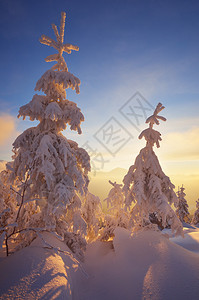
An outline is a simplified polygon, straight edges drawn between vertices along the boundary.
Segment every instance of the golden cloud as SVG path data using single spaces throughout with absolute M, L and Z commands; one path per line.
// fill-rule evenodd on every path
M 198 160 L 199 158 L 199 127 L 195 127 L 191 129 L 192 130 L 181 132 L 175 132 L 166 134 L 163 138 L 163 142 L 162 143 L 159 152 L 165 160 Z
M 15 118 L 10 115 L 6 114 L 2 115 L 0 115 L 0 146 L 5 146 L 8 142 L 12 138 L 16 135 L 17 131 L 16 130 Z

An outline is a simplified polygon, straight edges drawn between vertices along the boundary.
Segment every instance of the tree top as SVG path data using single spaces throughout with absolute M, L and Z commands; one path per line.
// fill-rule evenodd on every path
M 157 119 L 163 120 L 161 121 L 166 121 L 166 118 L 162 116 L 158 116 L 159 112 L 163 110 L 165 108 L 161 103 L 157 103 L 159 104 L 157 105 L 155 110 L 154 111 L 153 115 L 147 118 L 146 123 L 149 123 L 149 127 L 151 127 L 152 128 L 154 124 L 160 125 L 159 124 L 159 120 Z
M 159 102 L 154 111 L 153 115 L 147 118 L 146 123 L 149 123 L 149 128 L 143 130 L 139 136 L 139 138 L 140 140 L 143 136 L 147 142 L 147 147 L 153 147 L 155 143 L 158 148 L 160 147 L 159 142 L 159 141 L 163 140 L 161 138 L 161 134 L 157 131 L 153 129 L 153 125 L 155 124 L 159 125 L 159 120 L 166 121 L 166 118 L 158 115 L 160 111 L 162 111 L 165 107 L 160 103 Z
M 49 55 L 49 56 L 45 58 L 45 61 L 48 62 L 57 61 L 57 62 L 52 68 L 53 70 L 64 71 L 68 71 L 67 65 L 63 57 L 63 52 L 68 52 L 66 53 L 70 54 L 72 49 L 73 50 L 78 51 L 80 47 L 69 44 L 64 44 L 64 38 L 65 24 L 66 14 L 67 13 L 63 12 L 61 13 L 60 32 L 58 32 L 58 28 L 55 24 L 51 24 L 54 31 L 56 37 L 56 41 L 49 37 L 45 35 L 41 35 L 40 41 L 41 43 L 52 47 L 58 51 L 58 54 Z

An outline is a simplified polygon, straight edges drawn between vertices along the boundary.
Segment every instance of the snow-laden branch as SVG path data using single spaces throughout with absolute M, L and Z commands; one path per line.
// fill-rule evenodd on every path
M 49 37 L 45 35 L 41 35 L 40 42 L 45 45 L 52 47 L 58 51 L 58 54 L 52 56 L 45 59 L 48 62 L 53 61 L 57 61 L 57 64 L 52 67 L 53 70 L 58 70 L 58 71 L 62 70 L 67 72 L 68 70 L 66 63 L 62 55 L 64 51 L 65 52 L 69 54 L 70 54 L 72 49 L 73 50 L 78 51 L 80 47 L 69 44 L 64 44 L 64 34 L 65 24 L 66 14 L 67 13 L 63 12 L 61 14 L 60 33 L 59 33 L 56 25 L 52 24 L 52 27 L 56 37 L 56 41 Z

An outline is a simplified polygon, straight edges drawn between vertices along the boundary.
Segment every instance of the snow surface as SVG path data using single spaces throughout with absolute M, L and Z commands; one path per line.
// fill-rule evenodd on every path
M 88 245 L 84 263 L 80 265 L 68 255 L 48 249 L 43 249 L 40 240 L 36 239 L 30 246 L 21 250 L 0 262 L 0 276 L 1 280 L 0 287 L 0 299 L 64 299 L 87 300 L 116 300 L 149 299 L 156 300 L 161 299 L 165 300 L 172 299 L 178 300 L 189 299 L 194 300 L 199 299 L 199 227 L 185 228 L 185 238 L 177 238 L 171 237 L 169 240 L 163 233 L 148 230 L 138 232 L 132 235 L 129 231 L 123 228 L 116 228 L 114 242 L 94 242 Z M 63 250 L 70 251 L 65 244 L 54 237 L 49 234 L 42 234 L 47 242 L 57 248 L 59 247 Z
M 1 280 L 0 287 L 0 299 L 62 299 L 66 300 L 73 299 L 75 292 L 73 288 L 73 282 L 76 278 L 72 279 L 74 272 L 78 269 L 78 264 L 72 259 L 68 255 L 48 249 L 43 249 L 41 240 L 38 237 L 30 246 L 23 249 L 8 257 L 1 260 L 0 265 L 0 276 Z M 48 233 L 42 234 L 42 235 L 46 242 L 55 247 L 65 251 L 70 251 L 66 245 L 65 245 L 55 237 Z

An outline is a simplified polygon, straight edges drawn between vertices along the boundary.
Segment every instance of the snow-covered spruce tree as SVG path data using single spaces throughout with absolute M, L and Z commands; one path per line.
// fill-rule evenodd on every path
M 101 203 L 99 197 L 96 196 L 89 192 L 88 192 L 84 200 L 84 202 L 82 208 L 82 215 L 87 224 L 87 239 L 90 240 L 97 238 L 99 229 L 100 229 L 101 220 L 102 210 Z
M 192 224 L 196 225 L 199 224 L 199 199 L 197 200 L 196 201 L 196 210 L 193 217 L 192 222 Z
M 122 190 L 122 184 L 117 184 L 115 181 L 114 183 L 109 180 L 109 182 L 113 187 L 110 191 L 107 198 L 103 200 L 106 201 L 107 205 L 107 211 L 108 213 L 104 216 L 103 227 L 100 231 L 100 239 L 105 241 L 109 239 L 114 237 L 114 231 L 116 227 L 130 228 L 129 227 L 129 215 L 125 209 L 124 204 L 124 194 Z
M 62 11 L 61 18 L 60 31 L 59 33 L 56 25 L 52 25 L 57 40 L 55 40 L 42 34 L 40 41 L 41 43 L 52 47 L 58 51 L 58 53 L 47 57 L 46 62 L 56 61 L 56 63 L 50 70 L 46 71 L 36 84 L 35 91 L 42 91 L 44 95 L 35 94 L 30 102 L 20 108 L 18 117 L 29 117 L 31 121 L 38 120 L 39 124 L 35 127 L 29 128 L 19 135 L 13 144 L 14 159 L 12 177 L 13 183 L 17 180 L 24 181 L 28 173 L 27 186 L 24 201 L 37 198 L 42 207 L 42 222 L 39 226 L 48 230 L 53 231 L 62 236 L 73 251 L 80 256 L 82 255 L 82 250 L 85 246 L 86 225 L 80 213 L 81 201 L 78 195 L 86 193 L 89 180 L 87 175 L 90 168 L 90 158 L 86 151 L 78 146 L 76 142 L 65 138 L 61 132 L 69 125 L 71 130 L 74 130 L 81 134 L 80 124 L 85 118 L 75 103 L 66 99 L 66 89 L 70 88 L 79 93 L 80 80 L 69 72 L 65 61 L 63 57 L 63 52 L 70 54 L 72 49 L 78 52 L 79 48 L 70 44 L 64 44 L 64 31 L 66 14 Z
M 174 191 L 175 186 L 171 183 L 170 178 L 166 176 L 162 170 L 157 157 L 153 151 L 154 143 L 159 148 L 159 141 L 161 141 L 161 134 L 157 131 L 153 129 L 153 125 L 155 124 L 159 125 L 159 120 L 167 121 L 164 117 L 158 115 L 164 108 L 160 102 L 156 108 L 153 115 L 146 120 L 146 123 L 149 123 L 149 127 L 141 132 L 139 139 L 144 137 L 146 141 L 146 145 L 140 152 L 136 159 L 134 164 L 130 167 L 128 172 L 123 181 L 124 183 L 125 203 L 128 208 L 131 208 L 132 203 L 136 203 L 131 212 L 131 220 L 139 227 L 143 227 L 150 224 L 149 217 L 150 214 L 155 213 L 159 220 L 160 218 L 164 227 L 168 224 L 170 224 L 173 231 L 177 234 L 183 234 L 183 230 L 182 225 L 171 206 L 172 202 L 176 207 L 178 203 L 178 199 Z
M 189 214 L 187 200 L 185 198 L 186 195 L 184 191 L 185 189 L 182 184 L 182 187 L 178 190 L 177 194 L 178 198 L 178 205 L 176 211 L 176 213 L 181 222 L 189 222 Z

